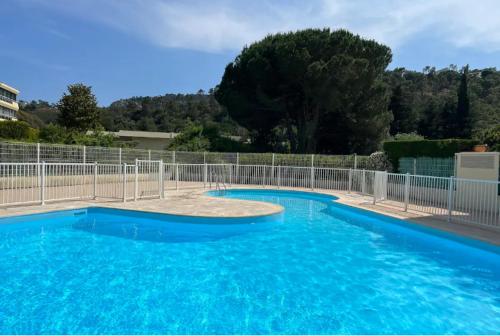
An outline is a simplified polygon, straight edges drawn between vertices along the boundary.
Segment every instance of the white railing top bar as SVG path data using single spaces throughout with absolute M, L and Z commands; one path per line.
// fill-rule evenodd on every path
M 306 165 L 310 166 L 313 161 L 315 166 L 360 168 L 366 164 L 368 156 L 357 156 L 356 154 L 336 155 L 304 154 L 264 153 L 207 152 L 192 152 L 161 150 L 153 150 L 133 148 L 105 147 L 74 145 L 8 142 L 0 142 L 0 161 L 17 162 L 39 162 L 43 161 L 62 162 L 84 162 L 121 163 L 125 162 L 132 163 L 135 159 L 148 160 L 157 160 L 161 159 L 165 162 L 191 164 L 198 164 L 207 163 L 214 164 L 221 163 L 271 165 L 273 162 L 275 166 L 282 165 L 287 166 Z
M 390 173 L 382 171 L 378 171 L 365 169 L 339 168 L 320 167 L 302 166 L 281 166 L 277 165 L 275 166 L 258 164 L 258 165 L 242 164 L 238 165 L 231 163 L 204 163 L 200 164 L 178 163 L 167 163 L 163 162 L 164 165 L 193 166 L 223 166 L 258 167 L 291 169 L 323 170 L 346 171 L 373 173 L 376 172 L 403 178 L 407 176 L 413 178 L 429 179 L 447 181 L 453 179 L 456 183 L 457 181 L 479 183 L 500 184 L 500 181 L 491 180 L 469 179 L 454 177 L 455 176 L 447 177 L 443 177 L 423 175 L 415 175 L 407 173 Z M 0 167 L 5 166 L 35 166 L 44 164 L 47 166 L 92 166 L 97 164 L 100 166 L 121 166 L 125 163 L 120 164 L 116 163 L 107 163 L 91 162 L 87 163 L 75 162 L 42 162 L 38 163 L 34 162 L 24 162 L 16 163 L 18 162 L 0 163 Z M 144 163 L 159 164 L 162 160 L 138 160 L 139 162 Z M 134 164 L 127 163 L 128 167 L 129 166 Z

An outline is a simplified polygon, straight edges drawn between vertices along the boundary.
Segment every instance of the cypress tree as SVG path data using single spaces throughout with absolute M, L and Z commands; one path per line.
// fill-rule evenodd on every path
M 471 134 L 470 102 L 468 92 L 468 65 L 463 68 L 457 93 L 458 100 L 457 101 L 457 110 L 456 114 L 457 132 L 458 137 L 463 138 L 470 138 Z
M 401 85 L 397 85 L 393 90 L 389 105 L 389 109 L 393 115 L 393 120 L 390 126 L 390 135 L 394 135 L 401 132 L 401 121 L 404 109 L 403 103 L 402 90 Z
M 395 135 L 399 133 L 409 133 L 417 131 L 418 123 L 418 119 L 416 114 L 405 100 L 402 85 L 401 87 L 401 83 L 394 88 L 390 99 L 389 108 L 393 115 L 393 120 L 390 126 L 390 134 Z

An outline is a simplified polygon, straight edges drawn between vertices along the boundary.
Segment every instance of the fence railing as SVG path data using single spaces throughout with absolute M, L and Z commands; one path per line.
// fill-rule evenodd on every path
M 378 171 L 351 169 L 257 165 L 164 163 L 160 160 L 154 161 L 136 160 L 134 164 L 72 163 L 0 163 L 0 205 L 41 204 L 50 201 L 105 198 L 127 201 L 156 197 L 163 198 L 165 190 L 193 188 L 211 188 L 220 183 L 229 186 L 237 184 L 277 188 L 301 188 L 337 191 L 370 196 L 375 204 L 385 205 L 405 211 L 413 210 L 445 219 L 500 228 L 500 183 L 496 181 L 489 181 L 389 173 Z
M 366 168 L 368 163 L 368 156 L 350 155 L 322 155 L 300 154 L 258 153 L 227 153 L 205 152 L 190 152 L 125 148 L 69 145 L 56 144 L 22 143 L 0 142 L 0 162 L 7 163 L 37 163 L 48 162 L 59 163 L 63 162 L 72 163 L 91 163 L 96 162 L 110 164 L 135 164 L 135 160 L 160 161 L 167 163 L 192 164 L 220 164 L 286 166 L 344 168 Z

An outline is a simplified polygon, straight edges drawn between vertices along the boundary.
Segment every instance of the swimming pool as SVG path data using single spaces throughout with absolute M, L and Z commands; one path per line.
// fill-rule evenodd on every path
M 0 220 L 0 333 L 46 333 L 92 334 L 99 333 L 254 334 L 340 333 L 349 334 L 372 333 L 497 333 L 500 325 L 500 256 L 498 248 L 411 225 L 401 221 L 336 204 L 331 197 L 318 194 L 262 190 L 236 190 L 226 192 L 225 197 L 271 202 L 283 205 L 284 213 L 262 218 L 236 219 L 205 219 L 96 208 L 68 211 Z

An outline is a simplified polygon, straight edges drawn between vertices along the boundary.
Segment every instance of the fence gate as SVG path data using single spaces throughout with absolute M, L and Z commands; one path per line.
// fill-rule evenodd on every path
M 374 202 L 378 201 L 382 201 L 387 199 L 387 189 L 388 173 L 386 172 L 377 171 L 375 172 L 374 183 Z
M 162 172 L 163 168 L 163 162 L 160 160 L 156 161 L 136 160 L 136 164 L 135 169 L 138 170 L 134 173 L 136 181 L 133 182 L 135 187 L 134 194 L 134 199 L 148 198 L 157 197 L 161 197 L 163 193 L 163 176 Z

